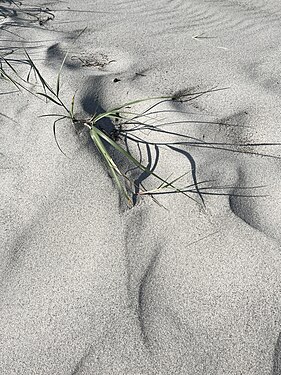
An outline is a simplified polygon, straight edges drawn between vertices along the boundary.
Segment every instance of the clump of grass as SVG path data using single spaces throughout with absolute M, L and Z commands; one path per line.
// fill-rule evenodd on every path
M 21 1 L 15 0 L 0 0 L 0 21 L 7 20 L 8 22 L 4 23 L 4 25 L 13 26 L 19 25 L 29 27 L 33 24 L 37 24 L 41 26 L 45 25 L 49 21 L 54 19 L 54 15 L 48 7 L 34 6 L 31 7 L 23 4 Z
M 181 193 L 191 198 L 186 191 L 187 187 L 179 188 L 175 186 L 176 182 L 182 179 L 183 175 L 171 181 L 160 176 L 151 169 L 147 167 L 138 160 L 129 152 L 127 148 L 118 143 L 116 137 L 119 133 L 118 129 L 114 128 L 114 132 L 108 129 L 103 129 L 100 125 L 103 119 L 116 120 L 121 120 L 130 114 L 129 108 L 139 103 L 155 100 L 161 101 L 174 100 L 179 100 L 171 96 L 162 96 L 142 99 L 131 101 L 99 114 L 94 114 L 88 118 L 80 118 L 75 115 L 75 95 L 73 95 L 71 102 L 69 106 L 61 99 L 61 76 L 63 67 L 67 58 L 67 53 L 62 62 L 57 76 L 55 89 L 50 85 L 39 70 L 27 51 L 25 51 L 26 63 L 29 65 L 29 71 L 27 77 L 23 78 L 7 58 L 3 55 L 0 62 L 0 71 L 1 77 L 13 84 L 19 90 L 26 90 L 31 94 L 40 97 L 57 105 L 63 111 L 59 114 L 50 114 L 40 116 L 42 117 L 57 117 L 53 123 L 53 132 L 56 143 L 61 152 L 65 154 L 58 143 L 56 135 L 56 126 L 59 121 L 69 119 L 76 129 L 84 129 L 88 130 L 91 138 L 104 161 L 106 166 L 116 185 L 119 191 L 129 205 L 133 205 L 132 197 L 135 193 L 134 187 L 134 183 L 113 159 L 108 150 L 107 144 L 128 160 L 132 165 L 148 175 L 153 175 L 161 184 L 154 189 L 147 191 L 143 186 L 138 192 L 139 195 L 152 195 L 162 192 L 176 192 Z M 31 73 L 35 76 L 43 90 L 35 93 L 29 88 Z M 139 117 L 134 113 L 133 118 Z
M 168 101 L 175 101 L 182 102 L 191 100 L 207 93 L 223 89 L 213 89 L 201 92 L 179 92 L 171 96 L 163 96 L 140 99 L 128 102 L 107 111 L 84 118 L 77 117 L 75 110 L 75 95 L 72 96 L 71 102 L 68 106 L 61 98 L 61 79 L 62 71 L 68 55 L 66 54 L 61 64 L 54 87 L 47 82 L 27 51 L 25 51 L 25 63 L 30 67 L 26 79 L 21 76 L 6 56 L 2 56 L 0 60 L 0 74 L 2 78 L 10 82 L 19 90 L 25 90 L 39 98 L 52 102 L 60 109 L 62 113 L 42 115 L 41 117 L 55 117 L 53 124 L 53 132 L 56 143 L 61 152 L 65 154 L 58 143 L 56 135 L 56 127 L 58 122 L 67 119 L 72 123 L 76 130 L 87 130 L 96 148 L 102 157 L 108 170 L 120 193 L 125 199 L 129 206 L 134 205 L 134 195 L 143 196 L 149 195 L 159 204 L 154 195 L 170 193 L 180 193 L 194 200 L 189 194 L 197 194 L 204 205 L 203 194 L 226 194 L 224 193 L 211 193 L 205 191 L 209 188 L 203 185 L 211 181 L 198 181 L 193 173 L 193 184 L 186 186 L 177 187 L 176 184 L 187 174 L 171 179 L 172 175 L 166 179 L 154 172 L 155 168 L 146 166 L 132 155 L 127 147 L 118 142 L 119 136 L 125 136 L 127 140 L 141 144 L 158 146 L 164 145 L 175 151 L 176 145 L 185 144 L 195 147 L 204 147 L 235 152 L 250 152 L 232 149 L 231 144 L 209 143 L 184 135 L 161 129 L 157 126 L 150 125 L 139 120 L 159 111 L 150 112 L 159 104 Z M 128 162 L 147 176 L 152 176 L 159 181 L 158 186 L 147 191 L 142 183 L 137 184 L 130 179 L 110 154 L 108 150 L 108 145 L 124 157 Z M 174 142 L 162 144 L 145 141 L 131 134 L 137 129 L 141 128 L 188 138 L 180 142 Z M 130 108 L 137 104 L 150 101 L 154 103 L 141 113 L 134 113 Z M 42 90 L 35 93 L 29 88 L 31 74 L 34 75 Z M 114 121 L 122 121 L 126 124 L 133 124 L 134 128 L 121 130 L 114 125 Z M 105 127 L 100 126 L 104 119 L 109 119 L 113 125 L 113 130 Z

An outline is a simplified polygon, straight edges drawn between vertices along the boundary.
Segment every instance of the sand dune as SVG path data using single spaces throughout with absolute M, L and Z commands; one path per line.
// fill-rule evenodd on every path
M 276 0 L 241 1 L 197 0 L 117 1 L 103 0 L 79 2 L 70 0 L 38 4 L 34 0 L 23 4 L 0 3 L 1 54 L 8 56 L 20 72 L 26 74 L 22 51 L 24 47 L 50 83 L 54 85 L 63 57 L 68 54 L 62 74 L 61 96 L 68 104 L 76 91 L 76 112 L 87 118 L 99 107 L 104 110 L 134 99 L 173 94 L 182 90 L 191 93 L 221 88 L 184 103 L 169 102 L 158 106 L 150 121 L 161 126 L 166 132 L 134 132 L 148 142 L 161 144 L 156 171 L 162 176 L 187 174 L 185 184 L 208 181 L 207 189 L 191 195 L 197 202 L 181 194 L 156 195 L 160 205 L 147 196 L 130 209 L 124 205 L 96 149 L 87 135 L 78 137 L 67 120 L 57 124 L 57 139 L 67 157 L 60 152 L 54 140 L 51 119 L 39 115 L 57 112 L 58 108 L 23 91 L 19 92 L 8 82 L 1 79 L 1 148 L 0 152 L 1 172 L 0 373 L 4 375 L 75 375 L 106 374 L 275 375 L 280 374 L 280 328 L 281 320 L 280 265 L 280 146 L 265 144 L 281 142 L 279 127 L 280 111 L 280 36 L 281 3 Z M 181 144 L 182 135 L 217 144 L 215 148 Z M 135 157 L 139 157 L 139 149 L 132 143 L 129 148 Z M 147 188 L 156 186 L 153 177 L 144 181 Z M 143 102 L 134 109 L 140 113 L 148 108 Z M 158 150 L 151 144 L 152 166 Z M 143 159 L 148 162 L 147 147 L 142 145 Z M 130 175 L 138 181 L 140 174 L 133 170 Z M 127 161 L 119 159 L 124 167 Z

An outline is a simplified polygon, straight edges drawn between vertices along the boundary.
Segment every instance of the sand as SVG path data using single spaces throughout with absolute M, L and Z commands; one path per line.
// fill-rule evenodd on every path
M 66 156 L 61 153 L 54 140 L 51 118 L 38 116 L 57 112 L 58 108 L 23 91 L 19 92 L 8 82 L 1 80 L 0 111 L 1 157 L 0 350 L 0 375 L 176 374 L 205 375 L 281 375 L 281 349 L 279 336 L 281 323 L 280 184 L 280 146 L 266 143 L 281 143 L 279 127 L 280 111 L 280 70 L 281 4 L 276 0 L 196 0 L 117 1 L 103 0 L 78 2 L 71 0 L 40 3 L 31 0 L 16 7 L 2 0 L 0 10 L 15 9 L 7 18 L 0 17 L 1 55 L 13 48 L 12 61 L 22 73 L 27 67 L 15 60 L 23 58 L 23 46 L 50 82 L 55 85 L 57 73 L 67 50 L 68 56 L 62 74 L 61 96 L 68 104 L 76 91 L 76 112 L 87 118 L 99 107 L 105 110 L 131 100 L 162 95 L 171 95 L 182 90 L 192 93 L 213 89 L 225 89 L 208 93 L 185 103 L 167 102 L 157 107 L 158 111 L 148 123 L 163 125 L 166 133 L 139 131 L 133 133 L 149 142 L 161 143 L 156 172 L 163 177 L 185 174 L 184 183 L 208 181 L 209 195 L 191 194 L 195 201 L 181 194 L 157 195 L 158 205 L 148 196 L 142 197 L 132 209 L 125 206 L 93 144 L 86 135 L 78 137 L 67 120 L 57 125 L 57 138 Z M 179 144 L 183 139 L 182 135 L 216 143 L 216 149 Z M 145 179 L 146 188 L 155 188 L 155 179 Z M 133 156 L 140 157 L 133 141 L 130 147 Z M 152 164 L 157 156 L 155 147 L 151 146 Z M 135 110 L 140 112 L 148 108 L 143 102 Z M 144 162 L 147 162 L 146 148 L 142 146 Z M 171 147 L 164 146 L 170 142 L 178 142 Z M 137 171 L 132 171 L 131 175 L 138 179 Z M 271 156 L 259 156 L 254 153 L 263 153 Z

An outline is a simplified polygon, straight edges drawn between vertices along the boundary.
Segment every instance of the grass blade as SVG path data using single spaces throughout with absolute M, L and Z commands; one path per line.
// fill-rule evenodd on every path
M 25 49 L 25 53 L 27 57 L 28 61 L 28 62 L 35 72 L 39 79 L 41 83 L 45 93 L 47 88 L 54 96 L 55 94 L 52 89 L 43 77 L 38 69 L 31 58 L 27 51 Z
M 153 176 L 168 186 L 172 187 L 176 191 L 183 194 L 189 198 L 195 201 L 194 199 L 184 192 L 177 188 L 172 184 L 162 178 L 158 175 L 153 172 L 142 164 L 129 153 L 119 145 L 119 144 L 112 140 L 112 139 L 99 129 L 95 127 L 91 131 L 94 129 L 97 134 L 106 141 L 119 152 L 125 156 L 126 158 L 143 171 Z
M 75 98 L 75 93 L 72 98 L 70 111 L 70 115 L 72 120 L 74 119 L 74 112 Z
M 119 169 L 107 151 L 105 147 L 100 138 L 100 136 L 97 132 L 98 129 L 96 128 L 92 128 L 90 131 L 91 138 L 93 139 L 98 149 L 103 156 L 108 162 L 115 170 L 119 175 L 122 175 L 121 171 Z
M 109 169 L 111 175 L 115 182 L 118 189 L 121 194 L 125 196 L 128 202 L 132 205 L 132 201 L 122 183 L 119 176 L 123 176 L 123 175 L 118 168 L 111 157 L 108 153 L 100 138 L 99 134 L 96 132 L 97 128 L 92 128 L 90 132 L 91 137 L 94 143 L 99 151 L 103 157 Z
M 53 132 L 56 144 L 59 149 L 64 156 L 68 157 L 65 153 L 61 148 L 57 139 L 56 132 L 56 126 L 58 122 L 66 118 L 66 116 L 62 116 L 62 117 L 54 121 L 53 126 Z
M 44 97 L 50 100 L 56 104 L 60 106 L 62 106 L 62 104 L 54 99 L 50 96 L 49 95 L 44 93 L 39 93 L 39 92 L 36 94 Z
M 200 92 L 190 93 L 183 93 L 171 95 L 158 96 L 147 98 L 130 101 L 122 105 L 112 109 L 97 116 L 90 119 L 90 121 L 94 121 L 96 122 L 103 118 L 109 116 L 107 115 L 112 115 L 121 110 L 127 107 L 137 104 L 154 100 L 169 100 L 180 101 L 185 97 L 197 97 L 208 93 L 220 91 L 224 90 L 229 88 L 214 88 L 212 89 Z M 159 103 L 155 104 L 158 105 Z
M 62 71 L 64 65 L 69 52 L 67 50 L 67 53 L 65 55 L 61 65 L 59 71 L 57 78 L 56 91 L 56 96 L 59 96 L 60 90 L 60 79 Z

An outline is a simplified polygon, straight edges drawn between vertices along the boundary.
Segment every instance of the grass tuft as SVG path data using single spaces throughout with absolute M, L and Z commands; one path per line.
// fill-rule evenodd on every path
M 151 116 L 153 109 L 163 102 L 172 101 L 182 102 L 191 100 L 211 92 L 223 90 L 218 88 L 214 88 L 205 91 L 192 93 L 186 92 L 179 92 L 171 96 L 158 96 L 130 101 L 100 114 L 94 113 L 88 118 L 77 117 L 75 110 L 75 94 L 73 95 L 69 107 L 61 98 L 61 77 L 68 53 L 64 57 L 57 76 L 55 88 L 50 85 L 25 49 L 25 62 L 29 69 L 27 78 L 23 78 L 5 56 L 0 57 L 0 76 L 12 84 L 20 91 L 25 90 L 40 99 L 52 102 L 59 108 L 59 113 L 46 114 L 39 117 L 54 117 L 53 128 L 54 139 L 60 151 L 67 156 L 60 146 L 56 134 L 56 127 L 59 121 L 68 119 L 77 131 L 81 129 L 88 131 L 93 143 L 100 154 L 119 192 L 129 206 L 133 205 L 135 196 L 143 197 L 149 195 L 159 204 L 154 195 L 173 193 L 180 193 L 189 198 L 199 202 L 192 198 L 191 194 L 197 194 L 204 206 L 203 194 L 215 194 L 206 192 L 208 181 L 197 182 L 193 175 L 194 183 L 187 186 L 178 187 L 177 183 L 182 180 L 185 174 L 170 180 L 171 176 L 166 179 L 154 172 L 155 167 L 148 167 L 134 157 L 126 146 L 126 142 L 131 141 L 137 143 L 138 147 L 142 144 L 159 146 L 164 145 L 173 149 L 172 145 L 188 144 L 189 146 L 221 149 L 236 152 L 247 152 L 232 149 L 230 144 L 208 143 L 198 139 L 160 129 L 160 125 L 149 125 L 140 119 Z M 147 176 L 153 176 L 158 182 L 157 188 L 146 190 L 142 182 L 137 185 L 131 180 L 109 153 L 108 145 L 130 163 L 135 168 Z M 134 135 L 133 130 L 143 128 L 151 131 L 162 132 L 173 135 L 177 135 L 185 138 L 182 142 L 164 143 L 166 144 L 147 142 Z M 141 113 L 136 113 L 130 109 L 140 103 L 156 102 Z M 41 90 L 34 94 L 32 85 L 30 81 L 31 73 L 35 76 Z M 116 120 L 128 124 L 134 124 L 133 128 L 126 129 L 118 128 L 113 124 Z M 104 119 L 109 119 L 114 130 L 101 126 Z M 123 137 L 126 141 L 124 146 L 119 143 L 118 139 Z
M 70 108 L 65 104 L 61 98 L 61 76 L 64 64 L 67 58 L 67 53 L 64 57 L 57 76 L 55 89 L 47 82 L 27 51 L 25 49 L 26 62 L 29 67 L 27 78 L 21 77 L 18 72 L 4 56 L 1 60 L 0 73 L 2 78 L 10 82 L 20 91 L 25 90 L 34 95 L 29 86 L 31 73 L 33 72 L 42 90 L 35 93 L 38 98 L 43 98 L 53 103 L 62 109 L 64 113 L 42 115 L 41 117 L 55 117 L 53 124 L 53 132 L 56 144 L 62 153 L 67 156 L 60 146 L 56 134 L 56 127 L 58 122 L 66 119 L 70 120 L 76 129 L 78 126 L 88 130 L 91 138 L 94 144 L 102 157 L 109 172 L 114 182 L 120 193 L 125 199 L 129 206 L 133 206 L 133 195 L 135 194 L 134 183 L 116 163 L 113 159 L 108 150 L 107 145 L 109 145 L 126 159 L 135 167 L 148 175 L 152 175 L 160 182 L 160 186 L 150 191 L 146 191 L 142 184 L 142 189 L 138 192 L 138 196 L 151 195 L 160 191 L 162 192 L 167 191 L 178 192 L 192 199 L 184 190 L 175 186 L 175 183 L 184 176 L 181 176 L 170 182 L 157 174 L 151 169 L 147 167 L 140 162 L 129 152 L 127 148 L 119 144 L 116 139 L 116 134 L 108 129 L 103 129 L 100 125 L 103 119 L 118 120 L 128 117 L 128 114 L 132 114 L 136 118 L 138 114 L 128 111 L 127 109 L 137 104 L 156 100 L 160 101 L 175 100 L 172 96 L 161 96 L 142 99 L 131 101 L 105 112 L 98 114 L 94 114 L 88 118 L 80 118 L 75 116 L 75 93 L 72 97 Z

